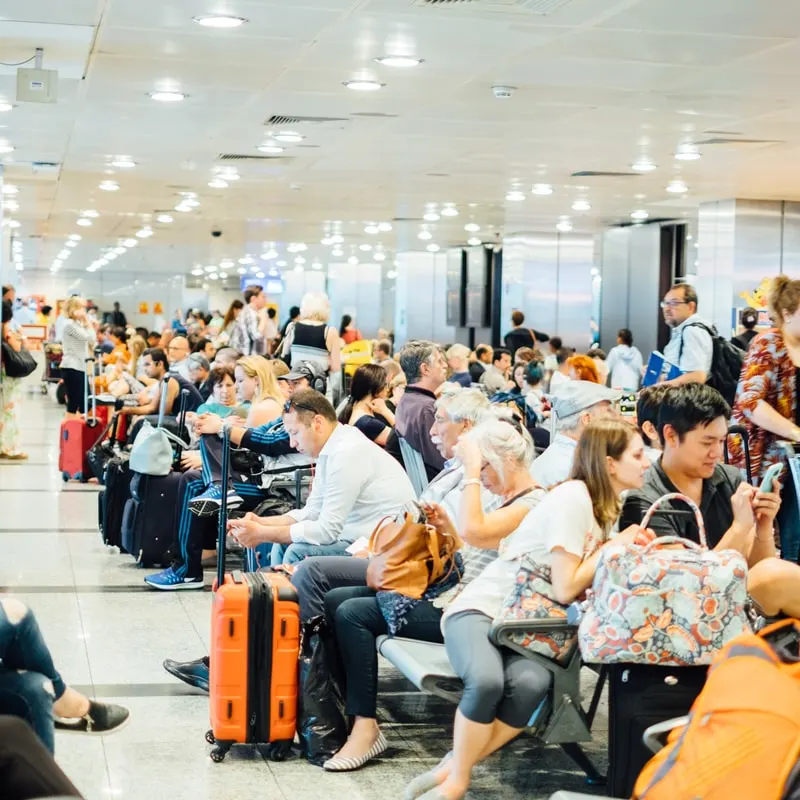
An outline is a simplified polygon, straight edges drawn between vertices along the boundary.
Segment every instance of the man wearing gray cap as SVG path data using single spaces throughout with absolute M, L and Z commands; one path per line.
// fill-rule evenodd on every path
M 567 479 L 570 473 L 575 449 L 582 432 L 592 419 L 612 416 L 616 415 L 612 405 L 623 393 L 592 382 L 574 380 L 559 386 L 558 391 L 548 397 L 558 426 L 558 433 L 543 454 L 534 460 L 530 472 L 538 484 L 547 489 Z

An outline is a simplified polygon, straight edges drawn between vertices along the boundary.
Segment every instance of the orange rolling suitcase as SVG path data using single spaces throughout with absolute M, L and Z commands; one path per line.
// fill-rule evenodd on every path
M 285 575 L 274 573 L 225 573 L 225 554 L 228 478 L 229 440 L 226 431 L 223 449 L 222 477 L 222 504 L 219 515 L 218 538 L 218 572 L 212 608 L 209 694 L 211 728 L 206 735 L 207 741 L 216 745 L 211 752 L 212 761 L 221 762 L 233 744 L 270 743 L 268 754 L 273 760 L 282 760 L 288 755 L 296 730 L 300 633 L 299 610 L 296 591 Z

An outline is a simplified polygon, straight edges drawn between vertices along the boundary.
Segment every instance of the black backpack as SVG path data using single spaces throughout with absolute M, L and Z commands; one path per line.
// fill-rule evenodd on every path
M 691 327 L 699 327 L 708 333 L 712 340 L 713 351 L 711 368 L 706 383 L 717 390 L 732 407 L 744 359 L 744 352 L 727 340 L 719 335 L 716 330 L 702 323 L 692 323 L 684 329 Z M 679 359 L 682 355 L 683 345 L 683 333 L 682 331 Z

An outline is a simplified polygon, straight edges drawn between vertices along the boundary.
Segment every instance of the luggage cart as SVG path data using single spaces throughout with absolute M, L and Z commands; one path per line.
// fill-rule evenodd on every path
M 61 371 L 62 347 L 61 343 L 55 342 L 46 342 L 43 349 L 44 353 L 44 370 L 41 383 L 41 390 L 42 394 L 48 394 L 48 384 L 58 384 L 61 380 Z

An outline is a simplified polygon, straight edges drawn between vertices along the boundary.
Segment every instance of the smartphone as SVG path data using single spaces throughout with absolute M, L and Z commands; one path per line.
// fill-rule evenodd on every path
M 778 463 L 769 467 L 765 475 L 759 488 L 759 491 L 763 493 L 768 493 L 772 492 L 773 484 L 776 479 L 783 469 L 783 464 Z

